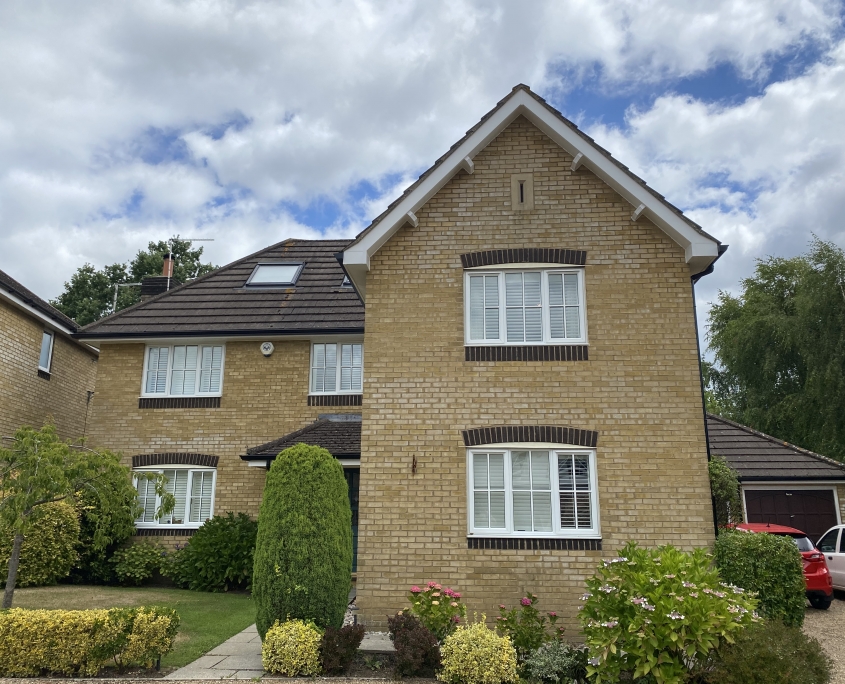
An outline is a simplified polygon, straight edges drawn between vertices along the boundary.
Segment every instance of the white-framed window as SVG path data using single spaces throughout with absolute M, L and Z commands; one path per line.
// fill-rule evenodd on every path
M 142 386 L 142 396 L 217 396 L 221 395 L 225 349 L 224 345 L 197 344 L 150 346 L 146 347 Z
M 175 527 L 199 527 L 214 514 L 214 496 L 216 480 L 216 469 L 165 465 L 160 467 L 136 469 L 136 472 L 154 472 L 163 473 L 167 479 L 166 491 L 174 496 L 176 502 L 172 512 L 156 520 L 155 515 L 160 505 L 160 498 L 156 493 L 154 483 L 143 479 L 135 479 L 135 485 L 138 491 L 138 499 L 144 511 L 136 520 L 136 527 L 156 527 L 160 526 Z
M 587 343 L 583 269 L 539 269 L 525 270 L 507 269 L 499 271 L 473 270 L 465 272 L 465 339 L 467 344 L 480 345 L 511 344 L 566 344 Z
M 53 333 L 45 330 L 42 334 L 42 338 L 38 365 L 39 369 L 49 373 L 51 368 L 52 355 L 53 351 L 54 337 Z
M 474 536 L 555 537 L 599 537 L 600 531 L 595 456 L 595 451 L 563 446 L 540 446 L 532 444 L 480 447 L 468 450 L 468 495 L 469 533 Z
M 341 394 L 346 393 L 353 394 L 362 392 L 363 372 L 363 343 L 312 343 L 310 394 Z

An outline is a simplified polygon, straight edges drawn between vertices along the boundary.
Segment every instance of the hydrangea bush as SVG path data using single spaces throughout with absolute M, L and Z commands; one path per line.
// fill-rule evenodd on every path
M 715 649 L 725 642 L 732 643 L 737 634 L 758 619 L 755 612 L 756 599 L 743 589 L 720 582 L 717 572 L 710 567 L 710 559 L 703 549 L 699 549 L 690 554 L 668 546 L 652 549 L 643 549 L 629 541 L 619 558 L 604 561 L 593 578 L 589 579 L 579 615 L 589 649 L 588 674 L 593 682 L 618 682 L 622 672 L 630 672 L 634 679 L 649 675 L 659 684 L 674 684 L 682 682 L 705 666 Z
M 460 602 L 461 594 L 436 582 L 429 582 L 424 589 L 413 585 L 408 595 L 411 605 L 408 611 L 419 618 L 423 625 L 434 634 L 441 643 L 445 637 L 452 633 L 466 616 L 466 607 Z
M 499 633 L 510 638 L 516 651 L 520 662 L 524 661 L 527 656 L 545 643 L 561 639 L 564 631 L 564 627 L 556 627 L 557 613 L 552 611 L 544 615 L 536 608 L 537 596 L 529 592 L 520 601 L 520 606 L 509 610 L 503 605 L 499 606 L 501 614 L 497 619 L 496 628 Z

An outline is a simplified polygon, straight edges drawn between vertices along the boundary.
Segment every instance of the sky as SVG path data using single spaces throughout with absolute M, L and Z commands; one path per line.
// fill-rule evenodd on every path
M 149 242 L 173 236 L 213 239 L 202 244 L 209 261 L 221 265 L 288 237 L 352 237 L 517 84 L 527 84 L 730 249 L 695 290 L 701 330 L 719 291 L 738 292 L 741 279 L 753 275 L 755 259 L 804 253 L 813 234 L 845 248 L 845 2 L 826 0 L 548 0 L 310 0 L 281 2 L 208 0 L 68 3 L 7 0 L 0 5 L 0 268 L 43 297 L 55 298 L 78 267 L 126 261 Z

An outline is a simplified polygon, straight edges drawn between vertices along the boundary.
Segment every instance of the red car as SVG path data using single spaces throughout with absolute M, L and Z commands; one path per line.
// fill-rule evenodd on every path
M 803 557 L 803 568 L 807 597 L 814 608 L 825 610 L 829 608 L 833 597 L 833 589 L 832 578 L 828 569 L 824 554 L 820 552 L 804 532 L 794 528 L 774 524 L 756 523 L 742 523 L 736 525 L 736 529 L 749 532 L 773 534 L 792 537 Z

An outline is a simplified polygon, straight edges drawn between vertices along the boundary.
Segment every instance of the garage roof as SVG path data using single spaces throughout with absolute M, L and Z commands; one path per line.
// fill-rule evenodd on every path
M 820 481 L 845 480 L 845 465 L 827 457 L 805 450 L 719 416 L 708 414 L 707 419 L 709 441 L 711 454 L 722 456 L 736 470 L 742 482 L 781 481 Z

